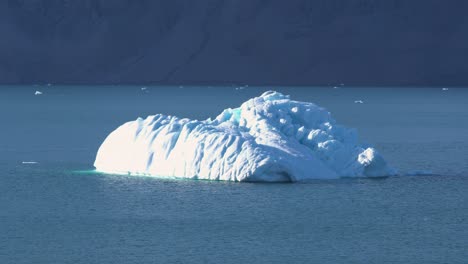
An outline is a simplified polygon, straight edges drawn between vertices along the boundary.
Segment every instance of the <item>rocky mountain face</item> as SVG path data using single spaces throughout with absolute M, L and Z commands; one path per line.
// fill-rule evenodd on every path
M 148 83 L 171 84 L 228 84 L 331 85 L 342 83 L 350 85 L 468 85 L 468 65 L 464 62 L 468 51 L 468 2 L 462 0 L 212 0 L 6 0 L 0 2 L 0 83 Z

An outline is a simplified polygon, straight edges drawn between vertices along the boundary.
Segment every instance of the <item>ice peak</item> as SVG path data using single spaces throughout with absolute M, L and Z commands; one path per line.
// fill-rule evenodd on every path
M 265 92 L 258 98 L 261 98 L 266 101 L 272 101 L 276 100 L 289 99 L 290 97 L 289 95 L 285 95 L 279 92 L 273 91 L 274 90 L 270 90 Z

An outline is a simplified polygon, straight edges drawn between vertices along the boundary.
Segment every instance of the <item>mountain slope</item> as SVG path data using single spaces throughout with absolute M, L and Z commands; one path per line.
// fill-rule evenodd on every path
M 417 0 L 413 1 L 395 0 L 293 0 L 289 1 L 275 0 L 203 0 L 199 1 L 181 0 L 84 0 L 80 1 L 60 0 L 8 0 L 0 3 L 0 83 L 104 83 L 225 84 L 242 83 L 257 84 L 310 85 L 345 83 L 351 85 L 463 85 L 468 83 L 468 67 L 464 62 L 464 56 L 468 51 L 468 20 L 463 12 L 468 6 L 467 1 Z

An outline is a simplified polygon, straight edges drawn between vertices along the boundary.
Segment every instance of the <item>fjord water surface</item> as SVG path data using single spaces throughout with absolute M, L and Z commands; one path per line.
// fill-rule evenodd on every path
M 379 88 L 272 88 L 302 101 L 310 101 L 328 109 L 340 124 L 357 128 L 361 139 L 375 146 L 389 162 L 403 174 L 414 174 L 414 170 L 431 171 L 432 176 L 401 176 L 375 180 L 370 179 L 318 181 L 305 184 L 246 184 L 94 174 L 92 164 L 99 145 L 109 133 L 124 122 L 152 114 L 161 113 L 200 119 L 214 117 L 226 107 L 236 107 L 247 99 L 259 95 L 271 87 L 148 87 L 145 91 L 139 86 L 113 87 L 70 87 L 64 86 L 32 87 L 0 87 L 0 117 L 2 121 L 0 138 L 0 263 L 326 263 L 465 263 L 467 258 L 468 227 L 468 89 Z M 36 90 L 43 91 L 42 95 L 34 96 Z

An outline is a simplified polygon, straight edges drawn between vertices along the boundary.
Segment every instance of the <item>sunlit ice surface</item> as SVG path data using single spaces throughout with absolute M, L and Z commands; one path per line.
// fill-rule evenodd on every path
M 110 134 L 99 149 L 94 165 L 98 171 L 110 173 L 120 173 L 136 175 L 154 175 L 200 179 L 237 181 L 292 182 L 314 179 L 333 179 L 341 177 L 378 177 L 394 175 L 396 171 L 389 167 L 381 155 L 373 148 L 359 143 L 356 130 L 347 128 L 336 123 L 329 112 L 315 104 L 291 100 L 290 97 L 278 92 L 270 91 L 247 101 L 237 108 L 227 108 L 213 120 L 209 119 L 202 121 L 186 119 L 160 114 L 126 123 Z

